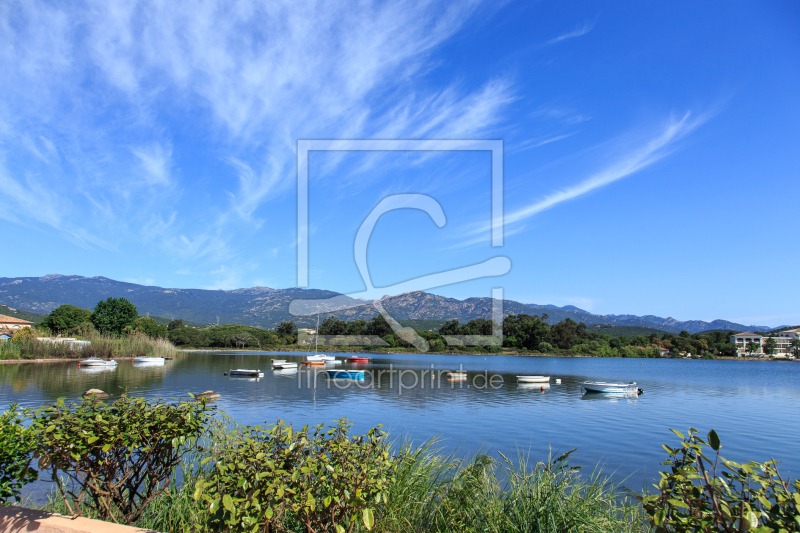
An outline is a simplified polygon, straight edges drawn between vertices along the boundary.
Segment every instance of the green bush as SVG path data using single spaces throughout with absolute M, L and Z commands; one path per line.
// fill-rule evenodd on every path
M 716 531 L 728 533 L 751 531 L 759 533 L 800 531 L 800 481 L 786 482 L 777 471 L 777 461 L 773 460 L 763 463 L 751 462 L 740 464 L 719 457 L 720 439 L 714 430 L 709 431 L 707 443 L 698 436 L 698 430 L 690 428 L 687 437 L 675 430 L 671 430 L 682 439 L 681 447 L 674 448 L 664 445 L 664 449 L 670 454 L 663 464 L 670 467 L 670 472 L 662 472 L 657 494 L 641 498 L 643 506 L 656 532 L 677 532 Z M 715 453 L 713 460 L 704 454 L 705 447 L 710 447 Z M 719 467 L 722 471 L 720 476 L 716 475 Z
M 38 478 L 38 473 L 30 467 L 31 457 L 31 442 L 29 438 L 29 431 L 22 424 L 21 414 L 17 409 L 17 404 L 12 404 L 8 410 L 0 414 L 0 505 L 12 497 L 18 502 L 21 488 L 26 484 Z
M 102 519 L 131 524 L 137 521 L 149 503 L 160 496 L 169 486 L 171 477 L 196 438 L 204 432 L 209 419 L 209 411 L 204 402 L 185 401 L 175 405 L 124 396 L 110 405 L 90 398 L 67 407 L 62 397 L 55 405 L 26 411 L 31 420 L 30 430 L 40 468 L 50 468 L 52 479 L 56 484 L 71 514 L 81 516 L 83 507 L 90 509 Z
M 209 513 L 209 526 L 216 531 L 255 531 L 287 530 L 293 523 L 313 532 L 352 531 L 358 522 L 371 529 L 375 520 L 375 509 L 382 501 L 393 479 L 394 463 L 389 454 L 386 435 L 377 428 L 370 430 L 367 435 L 355 437 L 349 435 L 350 424 L 344 418 L 332 429 L 325 431 L 321 424 L 310 433 L 307 426 L 298 431 L 280 421 L 270 428 L 246 427 L 205 461 L 216 461 L 207 480 L 197 482 L 194 499 L 206 501 Z

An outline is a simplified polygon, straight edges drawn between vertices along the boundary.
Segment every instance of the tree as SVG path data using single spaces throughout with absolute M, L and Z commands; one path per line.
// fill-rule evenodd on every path
M 248 333 L 244 332 L 231 337 L 231 341 L 237 348 L 242 348 L 246 345 L 252 341 L 252 336 Z
M 754 342 L 749 342 L 746 347 L 746 350 L 748 354 L 752 356 L 754 352 L 758 352 L 761 346 L 760 343 Z
M 277 327 L 276 333 L 281 337 L 296 336 L 297 328 L 294 322 L 283 322 Z
M 774 355 L 777 350 L 777 343 L 772 335 L 766 341 L 764 345 L 764 353 L 768 355 Z
M 347 323 L 333 316 L 331 316 L 324 319 L 319 328 L 318 334 L 323 335 L 345 335 L 347 332 Z
M 133 331 L 138 331 L 152 338 L 163 337 L 168 337 L 168 326 L 160 325 L 152 318 L 148 317 L 139 317 L 133 322 L 132 327 Z
M 176 319 L 178 320 L 174 320 L 170 321 L 167 327 L 167 330 L 170 331 L 181 328 L 185 328 L 186 326 L 183 319 Z
M 138 315 L 138 311 L 134 304 L 124 298 L 117 298 L 109 297 L 109 298 L 97 304 L 92 315 L 92 322 L 97 330 L 103 333 L 110 333 L 121 334 L 123 330 L 126 326 L 132 326 Z
M 503 334 L 507 342 L 510 337 L 515 338 L 517 347 L 524 348 L 531 350 L 537 349 L 538 345 L 549 338 L 550 333 L 550 329 L 546 321 L 547 315 L 540 316 L 536 315 L 518 314 L 520 315 L 511 314 L 506 316 L 503 322 Z
M 800 357 L 800 337 L 796 337 L 790 342 L 790 347 L 794 356 L 796 358 Z
M 71 305 L 65 304 L 52 311 L 44 320 L 43 324 L 51 330 L 60 333 L 72 330 L 82 323 L 90 320 L 92 314 L 90 310 L 84 309 Z
M 12 338 L 12 342 L 19 344 L 23 343 L 25 341 L 31 341 L 36 340 L 36 335 L 33 329 L 27 326 L 20 329 L 14 334 Z
M 570 318 L 566 318 L 551 328 L 550 333 L 550 342 L 562 349 L 569 349 L 573 346 L 580 343 L 580 341 L 586 337 L 586 327 L 583 322 L 577 323 Z
M 366 335 L 376 335 L 383 338 L 394 333 L 390 325 L 382 315 L 378 315 L 369 321 L 365 328 Z

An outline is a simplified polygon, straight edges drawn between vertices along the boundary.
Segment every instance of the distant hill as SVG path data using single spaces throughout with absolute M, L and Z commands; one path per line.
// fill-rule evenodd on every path
M 312 300 L 305 312 L 312 313 L 319 311 L 321 320 L 330 313 L 344 320 L 370 319 L 378 314 L 371 302 L 353 299 L 336 292 L 314 289 L 253 287 L 227 291 L 215 290 L 163 288 L 116 281 L 108 278 L 53 274 L 40 277 L 0 278 L 0 304 L 33 313 L 46 314 L 64 303 L 93 310 L 97 302 L 110 296 L 127 298 L 135 304 L 142 315 L 148 314 L 167 320 L 179 318 L 201 325 L 217 324 L 240 324 L 272 329 L 282 321 L 290 320 L 302 327 L 315 326 L 316 316 L 297 317 L 289 314 L 289 304 L 295 299 Z M 537 305 L 505 300 L 503 304 L 504 314 L 548 315 L 547 321 L 552 324 L 568 318 L 591 325 L 607 325 L 649 328 L 675 333 L 685 330 L 691 333 L 712 329 L 763 331 L 770 330 L 765 326 L 747 326 L 723 320 L 705 321 L 681 321 L 649 315 L 596 315 L 573 306 Z M 457 318 L 462 323 L 474 319 L 491 317 L 492 299 L 487 297 L 459 300 L 419 291 L 382 298 L 381 303 L 397 321 L 433 321 L 439 323 Z M 353 307 L 336 311 L 342 303 Z M 338 306 L 326 300 L 336 297 Z M 418 329 L 435 329 L 430 326 Z
M 46 314 L 35 313 L 27 311 L 11 308 L 5 305 L 0 305 L 0 315 L 4 315 L 32 322 L 36 324 L 42 321 L 46 316 Z

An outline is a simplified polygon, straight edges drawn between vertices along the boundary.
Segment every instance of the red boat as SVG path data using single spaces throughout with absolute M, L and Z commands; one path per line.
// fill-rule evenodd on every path
M 353 357 L 348 357 L 347 360 L 350 363 L 369 363 L 371 358 L 365 357 L 351 356 Z

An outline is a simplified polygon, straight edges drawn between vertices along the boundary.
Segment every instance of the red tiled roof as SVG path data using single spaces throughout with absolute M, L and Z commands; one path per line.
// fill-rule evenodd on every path
M 29 325 L 33 324 L 32 322 L 4 315 L 0 315 L 0 324 L 14 324 Z

